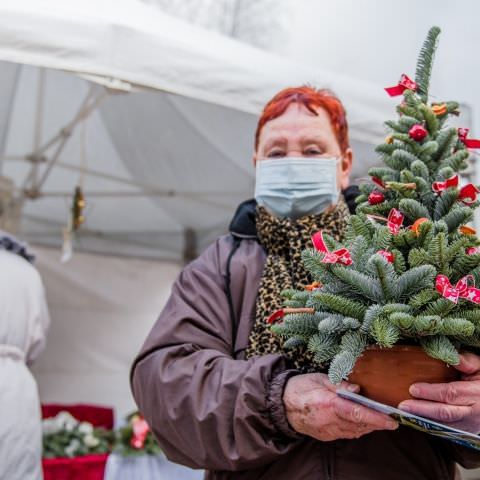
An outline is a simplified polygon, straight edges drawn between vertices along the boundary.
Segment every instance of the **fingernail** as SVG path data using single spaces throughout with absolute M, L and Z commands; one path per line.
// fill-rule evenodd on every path
M 359 390 L 359 386 L 354 384 L 351 384 L 346 387 L 348 391 L 355 392 Z
M 409 404 L 400 403 L 397 408 L 407 412 L 411 411 L 410 410 L 410 409 L 408 405 Z
M 398 428 L 398 424 L 399 423 L 391 421 L 393 422 L 388 422 L 387 425 L 387 429 L 389 429 L 394 430 Z
M 411 385 L 409 389 L 409 393 L 414 396 L 416 396 L 420 393 L 418 387 L 414 385 Z

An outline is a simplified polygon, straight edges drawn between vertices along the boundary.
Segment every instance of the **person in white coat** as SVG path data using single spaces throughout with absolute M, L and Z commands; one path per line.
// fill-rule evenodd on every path
M 0 479 L 11 480 L 39 480 L 43 478 L 41 465 L 42 443 L 40 400 L 36 383 L 28 367 L 44 347 L 49 318 L 43 284 L 40 275 L 31 262 L 32 258 L 26 251 L 25 247 L 12 237 L 0 231 Z

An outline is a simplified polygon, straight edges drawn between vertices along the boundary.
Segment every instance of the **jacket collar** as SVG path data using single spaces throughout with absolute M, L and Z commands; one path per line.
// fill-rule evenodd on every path
M 255 199 L 251 199 L 246 201 L 245 201 L 239 205 L 229 226 L 229 230 L 232 235 L 240 239 L 257 239 L 256 222 L 256 208 L 257 204 Z M 356 204 L 355 199 L 360 193 L 358 186 L 352 185 L 342 191 L 351 214 L 355 214 Z

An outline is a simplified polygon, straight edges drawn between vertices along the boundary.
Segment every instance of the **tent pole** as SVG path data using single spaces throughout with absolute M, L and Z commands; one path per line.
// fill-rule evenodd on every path
M 63 150 L 74 129 L 80 122 L 84 120 L 97 108 L 99 104 L 109 93 L 105 90 L 91 101 L 95 87 L 93 84 L 86 98 L 73 120 L 66 126 L 51 140 L 47 144 L 33 152 L 29 157 L 34 160 L 34 166 L 37 161 L 36 159 L 41 158 L 41 154 L 48 148 L 59 140 L 61 140 L 54 154 L 49 161 L 39 181 L 33 183 L 31 188 L 27 189 L 28 183 L 32 182 L 33 171 L 33 167 L 23 184 L 23 188 L 30 191 L 26 195 L 35 197 L 39 192 L 51 172 L 52 169 L 58 161 L 61 153 Z

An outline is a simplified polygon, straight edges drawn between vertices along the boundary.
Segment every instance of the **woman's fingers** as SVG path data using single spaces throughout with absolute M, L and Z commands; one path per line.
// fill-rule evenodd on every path
M 354 425 L 361 426 L 358 428 L 367 427 L 371 429 L 395 429 L 398 427 L 398 423 L 389 416 L 350 401 L 337 397 L 334 402 L 334 412 L 340 419 L 345 421 L 350 422 Z
M 421 400 L 406 400 L 399 405 L 399 408 L 413 414 L 425 417 L 444 423 L 450 423 L 462 421 L 472 415 L 473 407 L 469 406 L 452 405 L 436 402 Z

